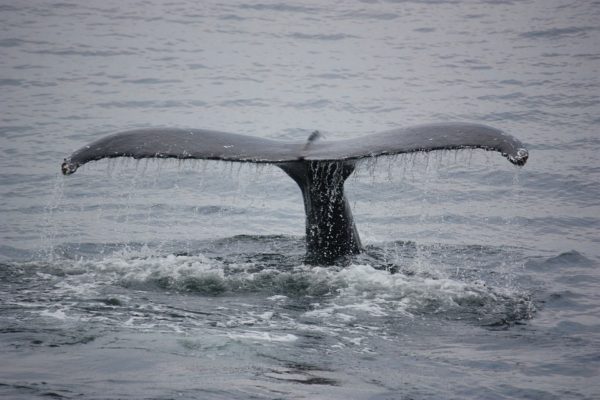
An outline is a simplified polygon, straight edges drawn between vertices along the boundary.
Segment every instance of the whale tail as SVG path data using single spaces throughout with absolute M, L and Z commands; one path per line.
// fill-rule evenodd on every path
M 151 158 L 202 159 L 273 164 L 285 171 L 298 185 L 302 193 L 306 215 L 306 239 L 307 253 L 306 262 L 314 264 L 331 264 L 340 258 L 361 252 L 361 243 L 344 190 L 344 183 L 354 170 L 356 161 L 364 158 L 405 153 L 439 150 L 476 148 L 499 152 L 515 165 L 523 166 L 528 158 L 528 152 L 520 141 L 497 129 L 483 125 L 463 123 L 422 125 L 392 130 L 360 138 L 335 141 L 324 141 L 318 131 L 313 132 L 306 142 L 287 142 L 209 130 L 162 128 L 132 130 L 107 136 L 81 148 L 65 159 L 61 166 L 63 174 L 70 175 L 87 162 L 113 157 Z

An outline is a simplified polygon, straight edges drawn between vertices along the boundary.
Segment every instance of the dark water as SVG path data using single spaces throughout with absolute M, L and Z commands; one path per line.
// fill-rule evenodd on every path
M 0 396 L 4 398 L 165 399 L 285 399 L 298 398 L 419 399 L 600 399 L 600 160 L 600 3 L 592 1 L 422 1 L 340 2 L 147 2 L 3 2 L 0 6 Z M 518 170 L 497 154 L 473 151 L 399 157 L 364 163 L 346 186 L 366 252 L 344 268 L 304 266 L 304 217 L 299 189 L 275 168 L 205 162 L 105 161 L 89 164 L 70 177 L 59 176 L 61 158 L 87 142 L 114 131 L 147 126 L 208 128 L 272 138 L 303 140 L 316 128 L 329 139 L 353 137 L 419 122 L 470 121 L 496 126 L 519 137 L 530 149 L 530 163 Z

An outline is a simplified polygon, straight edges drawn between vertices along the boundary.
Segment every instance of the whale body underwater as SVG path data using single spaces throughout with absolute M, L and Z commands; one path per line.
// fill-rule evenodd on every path
M 306 264 L 333 264 L 351 255 L 361 253 L 362 246 L 344 190 L 344 182 L 353 173 L 357 161 L 365 158 L 416 152 L 427 152 L 437 150 L 480 149 L 499 152 L 513 164 L 523 166 L 529 157 L 528 152 L 520 141 L 498 129 L 484 125 L 468 123 L 440 123 L 415 126 L 391 130 L 357 138 L 333 141 L 322 140 L 317 130 L 304 142 L 281 141 L 230 133 L 198 129 L 159 128 L 139 129 L 115 133 L 88 144 L 64 159 L 61 168 L 64 175 L 70 175 L 85 163 L 105 158 L 130 157 L 136 159 L 151 158 L 199 159 L 272 164 L 282 169 L 297 183 L 303 196 L 306 219 Z

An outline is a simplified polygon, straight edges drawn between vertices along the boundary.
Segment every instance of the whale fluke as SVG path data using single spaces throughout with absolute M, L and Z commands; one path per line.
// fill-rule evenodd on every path
M 521 142 L 500 130 L 485 125 L 465 123 L 440 123 L 415 126 L 391 130 L 363 137 L 328 142 L 324 141 L 313 147 L 305 158 L 309 160 L 354 160 L 363 158 L 414 152 L 427 152 L 437 150 L 444 150 L 476 148 L 493 151 L 498 151 L 508 158 L 511 163 L 518 165 L 524 165 L 528 157 L 528 153 Z
M 415 152 L 427 152 L 437 150 L 468 149 L 481 149 L 500 152 L 513 164 L 523 166 L 528 158 L 528 152 L 520 141 L 498 129 L 483 125 L 466 123 L 442 123 L 401 128 L 357 138 L 334 141 L 324 141 L 318 131 L 313 132 L 305 142 L 280 141 L 237 134 L 197 129 L 157 128 L 131 130 L 104 137 L 81 148 L 65 159 L 61 166 L 63 174 L 70 175 L 87 162 L 113 157 L 201 159 L 273 164 L 285 171 L 299 186 L 303 195 L 306 215 L 307 263 L 330 264 L 342 257 L 360 252 L 361 245 L 349 205 L 344 193 L 344 183 L 354 170 L 356 161 L 364 158 Z
M 236 134 L 208 130 L 194 129 L 160 128 L 150 128 L 126 131 L 107 136 L 89 144 L 78 150 L 63 161 L 62 172 L 67 175 L 75 172 L 78 167 L 88 162 L 105 158 L 124 157 L 131 157 L 135 159 L 154 158 L 201 159 L 262 163 L 274 163 L 296 160 L 304 145 L 303 143 L 292 143 Z

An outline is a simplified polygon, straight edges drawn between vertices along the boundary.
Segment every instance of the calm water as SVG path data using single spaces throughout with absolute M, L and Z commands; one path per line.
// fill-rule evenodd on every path
M 1 2 L 0 11 L 0 396 L 4 398 L 285 399 L 600 399 L 600 85 L 600 1 L 420 1 L 266 2 L 117 2 Z M 317 128 L 329 139 L 354 137 L 420 122 L 469 121 L 496 126 L 519 137 L 530 149 L 530 163 L 520 170 L 495 153 L 470 151 L 399 157 L 364 163 L 346 185 L 359 231 L 368 250 L 346 267 L 314 267 L 303 265 L 304 216 L 299 189 L 277 168 L 207 162 L 103 161 L 88 164 L 70 178 L 59 175 L 61 158 L 92 140 L 118 130 L 149 126 L 208 128 L 272 138 L 302 140 Z

